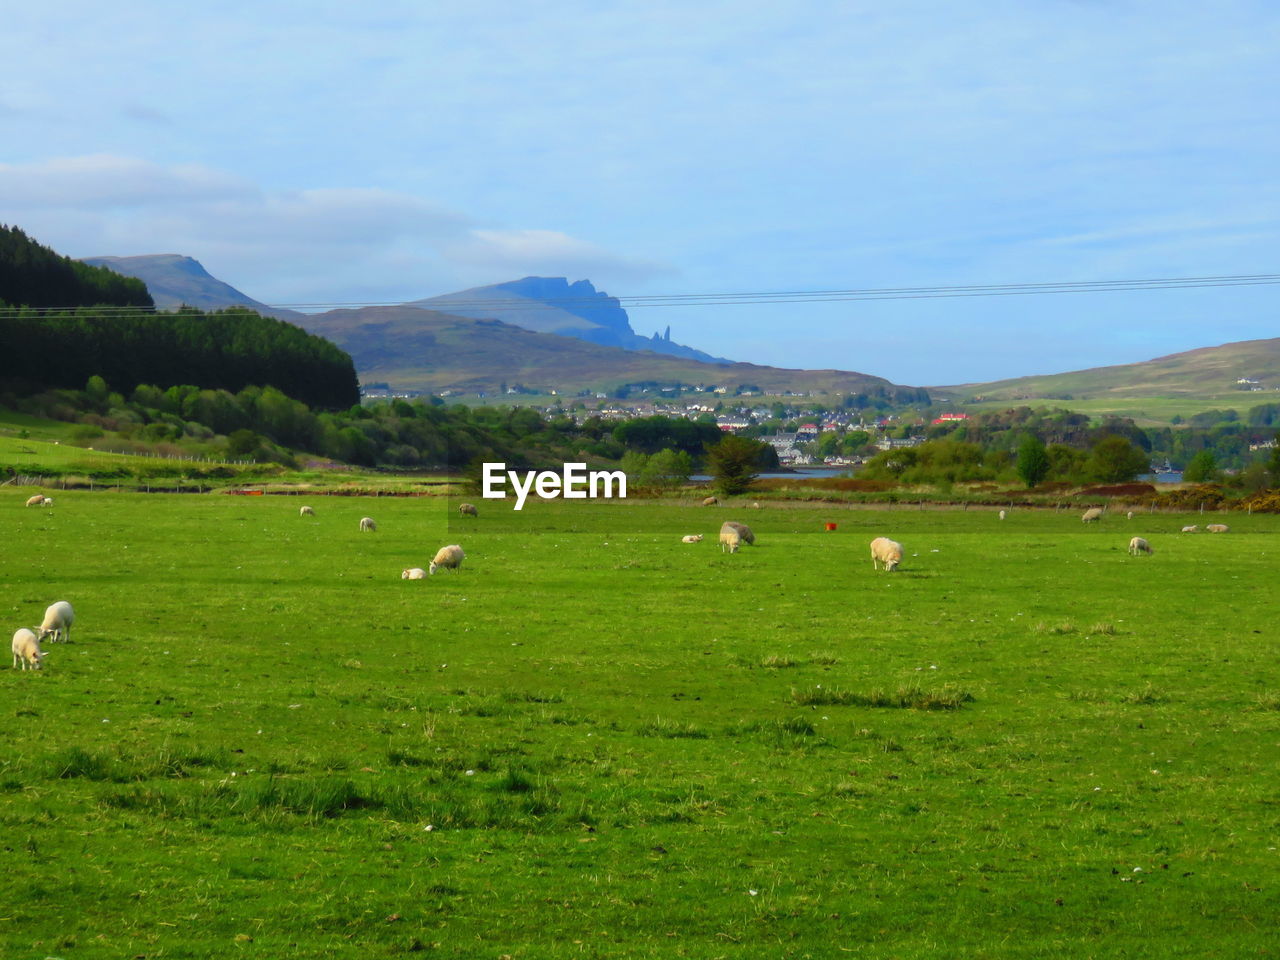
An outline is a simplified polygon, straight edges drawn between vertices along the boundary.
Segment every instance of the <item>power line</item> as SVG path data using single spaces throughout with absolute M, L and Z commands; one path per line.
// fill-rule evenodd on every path
M 600 306 L 615 303 L 624 308 L 679 306 L 720 306 L 885 300 L 899 300 L 1119 292 L 1267 285 L 1280 284 L 1280 274 L 1235 275 L 1030 283 L 742 292 L 547 298 L 494 297 L 463 300 L 446 299 L 429 305 L 423 301 L 321 301 L 271 304 L 272 309 L 353 309 L 423 303 L 421 308 L 449 314 L 450 308 L 496 312 L 581 306 Z M 96 312 L 118 317 L 150 315 L 154 312 L 143 307 L 91 307 Z M 75 311 L 80 307 L 38 307 L 43 312 Z M 0 306 L 0 315 L 13 314 L 25 308 Z

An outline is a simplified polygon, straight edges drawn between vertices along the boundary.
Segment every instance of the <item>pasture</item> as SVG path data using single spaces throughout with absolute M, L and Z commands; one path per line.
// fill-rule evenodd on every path
M 704 508 L 674 503 L 530 503 L 520 515 L 481 500 L 478 520 L 460 519 L 444 499 L 251 497 L 57 492 L 53 510 L 22 507 L 32 489 L 6 487 L 0 500 L 0 603 L 7 637 L 60 598 L 76 605 L 75 643 L 51 645 L 43 672 L 5 671 L 0 689 L 5 748 L 0 753 L 0 957 L 32 957 L 566 957 L 1242 957 L 1274 954 L 1280 837 L 1279 517 L 1230 515 L 1226 535 L 1176 533 L 1199 515 L 1112 516 L 1085 528 L 1077 514 L 853 510 L 824 505 Z M 463 569 L 415 582 L 399 578 L 447 542 L 467 549 Z M 906 547 L 900 571 L 873 573 L 867 542 L 883 533 Z M 759 545 L 722 556 L 715 535 L 724 518 L 750 523 Z M 1146 536 L 1156 555 L 1128 557 L 1131 535 Z M 357 531 L 362 515 L 377 519 L 377 533 Z

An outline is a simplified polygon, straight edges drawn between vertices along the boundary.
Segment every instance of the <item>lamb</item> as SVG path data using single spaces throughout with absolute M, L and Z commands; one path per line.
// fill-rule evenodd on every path
M 25 504 L 27 507 L 38 506 L 42 506 L 45 499 L 42 495 L 38 494 L 30 497 Z
M 39 629 L 39 639 L 44 640 L 47 635 L 51 637 L 50 642 L 64 641 L 69 642 L 69 631 L 74 621 L 74 612 L 71 604 L 65 601 L 57 601 L 49 606 L 45 612 L 43 621 Z
M 377 527 L 375 521 L 369 517 L 363 517 L 359 522 L 359 527 L 360 531 L 376 532 Z
M 1205 527 L 1206 531 L 1213 533 L 1223 533 L 1228 532 L 1229 528 L 1228 525 L 1217 523 L 1219 524 L 1210 524 Z
M 1132 511 L 1128 511 L 1126 515 L 1126 519 L 1128 520 L 1132 520 L 1134 516 L 1134 512 Z
M 753 502 L 751 506 L 752 506 L 752 509 L 761 509 L 761 505 L 757 502 Z
M 478 517 L 478 512 L 476 506 L 470 503 L 461 503 L 458 509 L 460 515 L 465 516 Z
M 682 537 L 682 543 L 700 543 L 703 539 L 703 535 L 699 534 L 700 535 L 687 535 Z
M 1004 521 L 1006 518 L 1006 511 L 1002 509 L 998 514 L 999 520 Z
M 409 568 L 401 572 L 402 579 L 415 580 L 424 579 L 428 574 L 421 568 Z
M 21 628 L 14 633 L 12 641 L 13 661 L 13 667 L 17 668 L 20 663 L 24 671 L 28 669 L 38 670 L 42 669 L 42 660 L 46 654 L 40 649 L 38 637 L 31 629 Z
M 719 504 L 718 498 L 714 496 L 707 496 L 702 502 L 702 506 L 713 506 Z
M 1194 533 L 1198 531 L 1198 525 L 1190 525 L 1182 527 L 1180 532 L 1185 533 Z
M 1136 557 L 1140 552 L 1149 555 L 1153 555 L 1153 550 L 1146 539 L 1136 536 L 1130 539 L 1128 550 L 1129 554 Z
M 41 501 L 41 506 L 48 507 L 53 505 L 53 499 L 48 497 L 43 497 Z
M 1082 516 L 1082 522 L 1086 523 L 1098 521 L 1103 516 L 1104 508 L 1094 507 L 1086 510 Z
M 465 557 L 465 553 L 459 545 L 447 545 L 439 549 L 429 565 L 428 574 L 433 576 L 437 569 L 459 569 Z
M 305 505 L 300 507 L 300 516 L 314 516 L 315 512 L 313 508 L 309 505 Z
M 753 545 L 755 541 L 754 534 L 746 524 L 734 521 L 727 521 L 722 524 L 719 537 L 722 553 L 727 544 L 730 553 L 736 553 L 742 543 Z
M 879 564 L 883 563 L 886 571 L 892 572 L 897 568 L 903 558 L 903 548 L 901 544 L 884 537 L 876 537 L 870 544 L 871 554 L 873 561 L 873 569 L 879 569 Z

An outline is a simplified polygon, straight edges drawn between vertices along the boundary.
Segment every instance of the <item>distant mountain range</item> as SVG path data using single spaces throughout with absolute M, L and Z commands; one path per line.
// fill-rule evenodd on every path
M 185 304 L 204 310 L 214 310 L 234 306 L 242 306 L 264 315 L 295 322 L 304 315 L 295 311 L 274 308 L 255 300 L 209 274 L 199 262 L 192 258 L 175 254 L 163 254 L 123 257 L 109 256 L 82 258 L 83 263 L 107 268 L 117 273 L 143 280 L 158 309 L 172 311 Z
M 470 289 L 447 295 L 409 302 L 405 306 L 434 310 L 456 316 L 497 320 L 537 332 L 569 336 L 602 345 L 632 350 L 643 350 L 715 363 L 732 362 L 671 341 L 669 327 L 663 335 L 640 336 L 632 329 L 628 315 L 617 299 L 599 291 L 587 279 L 570 283 L 564 278 L 527 277 L 520 280 Z
M 834 370 L 791 370 L 728 361 L 671 341 L 669 332 L 646 338 L 635 333 L 619 301 L 598 290 L 588 281 L 533 277 L 394 306 L 333 310 L 315 315 L 267 306 L 209 274 L 197 260 L 179 255 L 87 258 L 85 262 L 144 280 L 159 309 L 175 309 L 183 303 L 208 310 L 237 305 L 286 320 L 334 342 L 351 355 L 363 382 L 386 382 L 396 390 L 497 392 L 505 385 L 566 392 L 589 390 L 613 391 L 626 384 L 723 386 L 730 391 L 743 386 L 769 391 L 865 393 L 904 400 L 926 399 L 923 391 L 862 373 Z

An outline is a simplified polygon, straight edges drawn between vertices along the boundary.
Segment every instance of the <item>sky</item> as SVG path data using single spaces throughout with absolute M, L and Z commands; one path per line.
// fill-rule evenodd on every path
M 1280 274 L 1280 4 L 1257 2 L 1034 0 L 860 2 L 856 0 L 638 0 L 402 0 L 173 3 L 168 0 L 46 0 L 41 4 L 7 4 L 0 36 L 0 218 L 70 257 L 184 253 L 251 297 L 274 305 L 400 302 L 533 275 L 586 279 L 617 297 Z M 913 385 L 954 384 L 1136 361 L 1218 343 L 1279 336 L 1276 285 L 1037 296 L 630 308 L 632 325 L 642 335 L 671 326 L 673 339 L 724 357 L 783 366 L 853 369 Z

